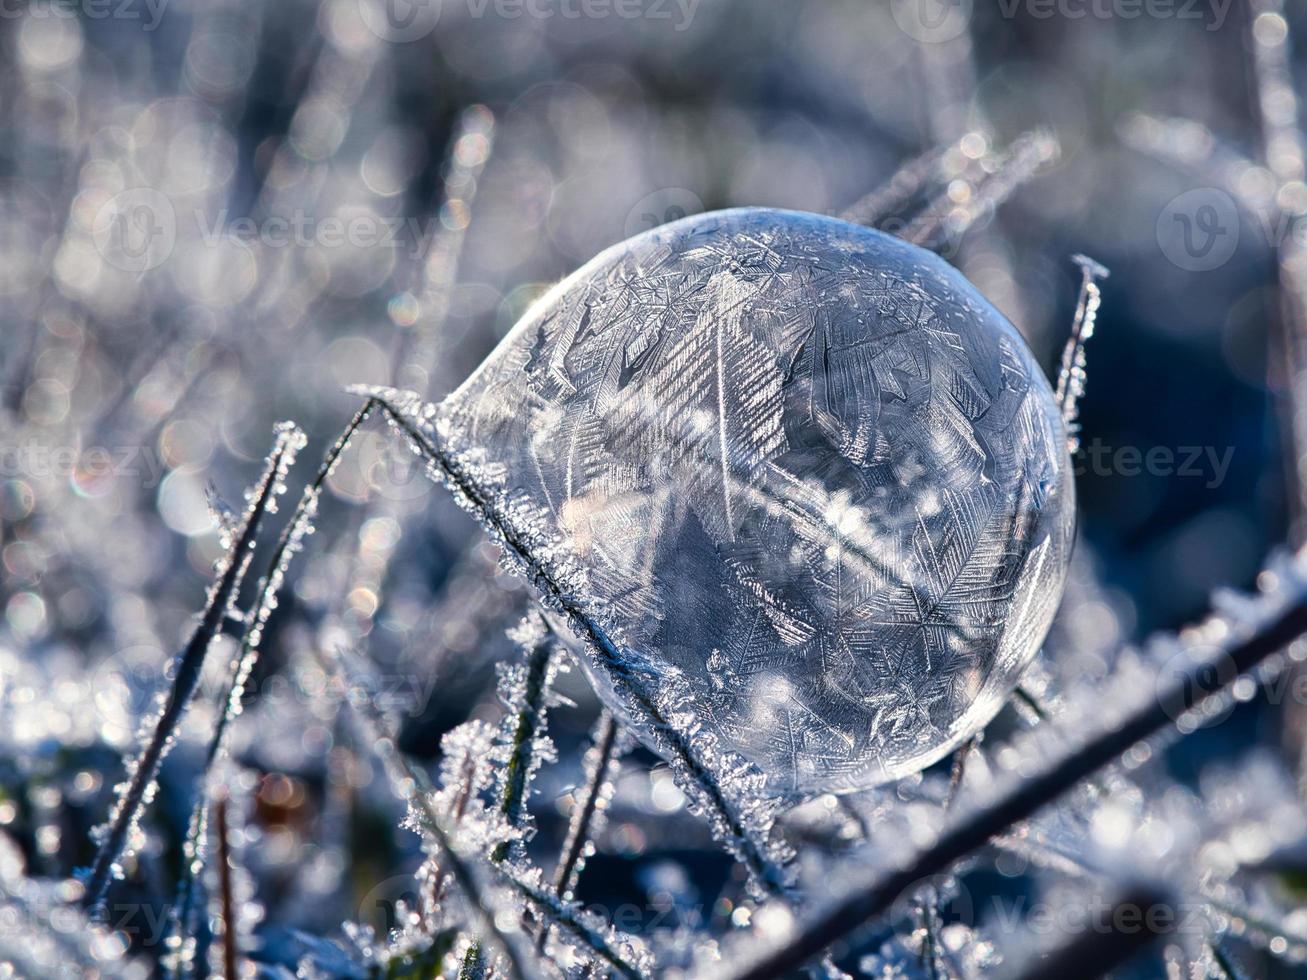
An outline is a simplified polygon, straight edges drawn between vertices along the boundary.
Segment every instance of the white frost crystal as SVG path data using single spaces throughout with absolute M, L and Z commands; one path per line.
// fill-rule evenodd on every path
M 686 696 L 697 727 L 759 767 L 772 793 L 798 795 L 854 790 L 912 773 L 945 755 L 993 717 L 1039 647 L 1061 595 L 1073 531 L 1074 500 L 1063 425 L 1049 385 L 1018 333 L 962 276 L 935 255 L 873 230 L 812 214 L 744 208 L 696 216 L 649 232 L 607 250 L 540 299 L 473 377 L 440 407 L 441 424 L 455 443 L 476 449 L 508 475 L 506 490 L 544 514 L 586 575 L 576 604 L 615 626 L 641 674 L 664 672 Z M 625 714 L 607 672 L 587 667 L 610 708 Z

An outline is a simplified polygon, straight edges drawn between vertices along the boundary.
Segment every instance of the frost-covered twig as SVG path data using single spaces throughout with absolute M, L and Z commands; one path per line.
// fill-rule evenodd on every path
M 618 748 L 620 728 L 611 712 L 604 709 L 596 726 L 592 746 L 584 759 L 585 785 L 581 800 L 572 807 L 568 830 L 553 880 L 554 895 L 566 901 L 576 886 L 588 852 L 614 789 L 614 775 L 620 763 Z M 549 930 L 541 928 L 536 950 L 543 952 L 548 940 Z
M 588 643 L 596 659 L 635 714 L 647 720 L 677 772 L 684 776 L 690 797 L 707 814 L 714 829 L 750 873 L 751 879 L 769 895 L 785 895 L 790 883 L 783 865 L 768 853 L 767 841 L 759 839 L 768 828 L 757 828 L 745 811 L 748 806 L 767 806 L 758 796 L 742 803 L 729 799 L 712 767 L 705 762 L 695 745 L 665 712 L 630 661 L 622 653 L 610 635 L 561 584 L 549 561 L 536 551 L 548 550 L 548 545 L 534 546 L 502 512 L 458 461 L 437 444 L 435 436 L 420 418 L 411 418 L 398 402 L 411 396 L 389 390 L 354 389 L 379 403 L 390 421 L 423 456 L 437 478 L 444 482 L 461 504 L 474 513 L 505 548 L 547 604 L 564 614 L 578 635 Z
M 506 727 L 510 729 L 507 762 L 503 770 L 499 808 L 508 825 L 520 834 L 524 827 L 531 778 L 540 760 L 538 742 L 543 736 L 552 675 L 557 669 L 553 660 L 555 640 L 545 623 L 529 621 L 521 628 L 530 634 L 523 637 L 523 644 L 528 649 L 525 668 L 520 677 L 506 677 L 504 686 L 513 712 L 506 721 Z M 491 851 L 491 861 L 501 864 L 508 856 L 513 842 L 503 841 Z
M 1261 598 L 1271 609 L 1253 609 L 1246 614 L 1255 618 L 1243 639 L 1228 638 L 1219 653 L 1224 668 L 1213 686 L 1210 657 L 1195 658 L 1177 680 L 1140 705 L 1130 715 L 999 794 L 955 824 L 899 868 L 851 892 L 814 917 L 791 941 L 762 955 L 733 975 L 736 980 L 765 980 L 798 968 L 834 943 L 887 912 L 898 897 L 932 875 L 941 873 L 1016 823 L 1027 818 L 1141 742 L 1172 726 L 1176 721 L 1221 695 L 1235 679 L 1253 671 L 1307 631 L 1307 591 L 1303 584 L 1305 556 L 1299 554 L 1292 565 L 1265 577 L 1274 592 Z
M 474 919 L 473 932 L 492 940 L 506 957 L 515 976 L 535 971 L 531 948 L 524 945 L 519 934 L 501 931 L 494 916 L 493 882 L 525 901 L 537 918 L 564 931 L 628 980 L 640 980 L 650 973 L 643 962 L 648 956 L 637 941 L 597 922 L 571 904 L 563 902 L 535 881 L 518 874 L 506 861 L 503 865 L 481 864 L 477 855 L 463 853 L 464 842 L 448 829 L 445 818 L 433 804 L 434 791 L 425 772 L 415 766 L 398 750 L 395 738 L 370 695 L 373 687 L 357 668 L 350 669 L 354 658 L 340 650 L 333 655 L 317 652 L 322 664 L 355 695 L 348 699 L 368 743 L 381 759 L 393 789 L 410 805 L 412 819 L 441 856 L 441 867 L 450 872 L 465 898 Z
M 1037 173 L 1039 169 L 1057 159 L 1060 152 L 1059 143 L 1051 131 L 1039 129 L 1022 134 L 1005 153 L 996 159 L 990 171 L 974 187 L 966 201 L 959 203 L 952 202 L 947 192 L 933 200 L 922 215 L 909 224 L 901 235 L 905 240 L 928 248 L 939 249 L 962 236 L 978 220 L 991 213 L 1019 187 Z
M 1086 379 L 1085 344 L 1093 335 L 1101 300 L 1101 290 L 1097 280 L 1109 276 L 1109 271 L 1098 262 L 1082 254 L 1075 254 L 1071 260 L 1081 268 L 1082 277 L 1071 334 L 1064 348 L 1055 396 L 1061 412 L 1068 439 L 1068 451 L 1074 453 L 1078 447 L 1077 424 L 1079 400 L 1083 396 Z
M 329 653 L 314 647 L 315 651 L 324 668 L 342 684 L 365 743 L 378 756 L 394 792 L 410 806 L 411 817 L 421 829 L 424 837 L 439 854 L 441 867 L 450 873 L 473 918 L 476 931 L 503 953 L 512 976 L 527 977 L 529 960 L 519 952 L 520 940 L 510 937 L 496 924 L 486 876 L 476 865 L 474 856 L 463 852 L 462 843 L 446 826 L 445 818 L 432 807 L 430 800 L 433 790 L 425 773 L 410 764 L 398 749 L 396 737 L 389 727 L 374 700 L 375 687 L 354 663 L 351 655 L 340 650 Z
M 223 976 L 229 978 L 239 977 L 237 952 L 238 922 L 232 880 L 230 836 L 227 816 L 229 807 L 229 800 L 225 796 L 216 801 L 215 810 L 214 830 L 217 844 L 217 873 L 219 885 L 219 914 L 218 919 L 221 923 L 221 940 Z
M 290 422 L 278 425 L 276 440 L 259 483 L 250 494 L 243 525 L 223 560 L 218 583 L 211 591 L 203 617 L 177 661 L 175 679 L 142 753 L 128 766 L 128 774 L 107 825 L 99 831 L 98 849 L 87 877 L 86 902 L 93 910 L 101 905 L 141 815 L 154 795 L 158 770 L 175 737 L 175 733 L 197 687 L 207 652 L 230 614 L 253 555 L 257 534 L 266 513 L 275 512 L 275 498 L 285 491 L 284 480 L 305 440 L 303 433 Z
M 196 795 L 183 848 L 183 859 L 176 900 L 170 913 L 170 940 L 182 957 L 178 967 L 183 969 L 195 897 L 194 879 L 203 866 L 209 774 L 225 754 L 225 738 L 231 722 L 241 713 L 245 687 L 256 665 L 266 624 L 277 607 L 279 595 L 292 561 L 302 548 L 305 539 L 313 533 L 313 525 L 322 491 L 357 431 L 374 411 L 375 405 L 368 401 L 357 412 L 326 453 L 315 476 L 306 486 L 296 507 L 273 549 L 267 570 L 260 581 L 252 612 L 247 616 L 232 674 L 196 783 Z
M 1155 889 L 1142 885 L 1129 889 L 1114 903 L 1103 921 L 1113 927 L 1105 934 L 1096 930 L 1085 932 L 1055 951 L 1021 974 L 1022 980 L 1094 980 L 1107 975 L 1165 934 L 1166 930 L 1158 917 L 1148 914 L 1150 910 L 1166 905 L 1167 897 Z
M 898 215 L 917 194 L 932 180 L 949 153 L 960 150 L 962 139 L 951 145 L 932 148 L 903 164 L 888 180 L 844 210 L 839 216 L 843 220 L 858 224 L 871 225 L 890 217 Z
M 517 638 L 527 653 L 525 667 L 514 665 L 506 669 L 501 679 L 501 690 L 506 706 L 510 711 L 503 724 L 506 759 L 500 760 L 498 810 L 516 838 L 503 840 L 493 846 L 488 859 L 495 865 L 503 864 L 515 847 L 520 848 L 522 838 L 527 829 L 527 805 L 530 783 L 541 757 L 540 742 L 545 736 L 546 706 L 556 666 L 554 659 L 554 639 L 547 625 L 538 615 L 529 617 L 517 629 Z M 479 942 L 474 940 L 465 955 L 463 973 L 479 969 L 481 957 Z
M 613 778 L 620 763 L 618 748 L 620 728 L 615 717 L 605 709 L 595 728 L 594 744 L 585 761 L 586 782 L 583 797 L 573 809 L 566 838 L 555 874 L 554 883 L 555 895 L 565 899 L 575 888 L 587 853 L 612 794 L 614 786 Z

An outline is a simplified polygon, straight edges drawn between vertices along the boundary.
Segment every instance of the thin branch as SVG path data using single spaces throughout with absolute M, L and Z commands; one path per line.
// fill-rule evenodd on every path
M 1059 143 L 1050 131 L 1034 130 L 1021 135 L 997 161 L 992 172 L 977 182 L 968 200 L 958 204 L 952 201 L 947 192 L 933 199 L 922 215 L 909 224 L 900 237 L 926 248 L 939 249 L 961 237 L 980 219 L 990 214 L 1018 188 L 1036 174 L 1040 168 L 1055 160 L 1060 152 Z
M 1064 348 L 1055 397 L 1061 412 L 1068 440 L 1068 451 L 1072 453 L 1078 448 L 1077 425 L 1079 402 L 1084 393 L 1086 378 L 1085 344 L 1093 335 L 1101 302 L 1101 290 L 1097 281 L 1110 275 L 1107 268 L 1084 254 L 1072 255 L 1072 261 L 1080 267 L 1082 277 L 1071 334 Z
M 1106 935 L 1096 931 L 1087 931 L 1051 954 L 1022 974 L 1022 980 L 1096 980 L 1128 962 L 1136 955 L 1166 933 L 1157 917 L 1147 914 L 1152 908 L 1168 905 L 1166 896 L 1146 886 L 1137 886 L 1125 893 L 1112 907 L 1105 921 L 1113 927 Z M 1124 921 L 1138 923 L 1138 927 L 1124 927 Z
M 769 893 L 778 897 L 787 891 L 788 883 L 783 869 L 771 860 L 746 826 L 712 774 L 687 739 L 663 715 L 636 671 L 602 627 L 559 585 L 551 571 L 538 560 L 522 536 L 502 515 L 476 482 L 465 473 L 461 465 L 439 447 L 383 394 L 374 391 L 370 394 L 380 405 L 387 416 L 438 472 L 446 485 L 480 517 L 483 523 L 497 534 L 505 548 L 520 561 L 530 581 L 546 600 L 566 616 L 580 637 L 585 639 L 616 688 L 625 693 L 629 704 L 652 723 L 665 743 L 665 748 L 691 776 L 702 795 L 702 803 L 720 819 L 749 874 Z
M 351 667 L 355 660 L 342 650 L 329 655 L 315 648 L 315 653 L 322 665 L 353 694 L 348 699 L 368 744 L 380 758 L 393 790 L 410 804 L 412 815 L 440 856 L 442 867 L 448 870 L 468 903 L 474 921 L 471 928 L 480 936 L 489 938 L 505 955 L 513 976 L 523 976 L 529 965 L 534 974 L 532 952 L 515 932 L 510 936 L 496 926 L 487 878 L 492 880 L 528 903 L 537 917 L 569 933 L 627 980 L 644 980 L 648 972 L 617 949 L 620 944 L 638 950 L 636 941 L 614 930 L 591 925 L 584 914 L 573 905 L 513 873 L 508 865 L 481 864 L 476 855 L 463 856 L 443 817 L 432 804 L 434 790 L 425 771 L 413 765 L 398 749 L 396 739 L 372 698 L 374 687 L 362 671 Z
M 176 938 L 179 950 L 185 949 L 191 929 L 195 897 L 195 877 L 203 867 L 208 775 L 225 750 L 226 733 L 232 720 L 241 713 L 245 687 L 257 663 L 265 627 L 277 604 L 277 599 L 293 558 L 300 551 L 304 539 L 311 531 L 322 491 L 357 431 L 373 412 L 376 406 L 369 400 L 357 412 L 326 453 L 315 476 L 305 488 L 295 510 L 286 524 L 274 548 L 265 573 L 260 582 L 252 613 L 247 616 L 239 651 L 228 688 L 196 782 L 196 795 L 183 848 L 184 856 L 177 889 L 177 898 L 170 913 L 169 934 Z M 184 962 L 179 959 L 178 970 L 184 970 Z
M 100 908 L 133 829 L 153 795 L 159 767 L 172 745 L 177 729 L 198 686 L 207 652 L 226 621 L 253 556 L 256 538 L 263 519 L 278 494 L 284 490 L 283 479 L 304 439 L 299 429 L 289 424 L 279 425 L 277 438 L 239 535 L 228 554 L 217 586 L 213 589 L 200 622 L 178 660 L 175 678 L 145 749 L 129 767 L 129 777 L 100 843 L 88 876 L 84 901 L 93 911 Z
M 224 977 L 234 980 L 239 976 L 237 943 L 238 921 L 233 894 L 230 841 L 228 823 L 229 800 L 224 794 L 216 802 L 214 827 L 217 846 L 217 866 L 222 927 L 222 950 Z
M 611 791 L 612 775 L 619 763 L 617 749 L 620 729 L 612 713 L 604 709 L 596 726 L 594 744 L 587 756 L 587 779 L 582 801 L 573 807 L 568 830 L 554 877 L 554 894 L 561 900 L 566 900 L 576 887 L 587 851 L 594 837 L 607 795 Z M 537 940 L 537 951 L 543 953 L 550 933 L 549 927 L 542 927 Z
M 515 942 L 498 927 L 491 911 L 493 907 L 482 874 L 470 857 L 460 852 L 456 837 L 445 825 L 445 819 L 433 808 L 430 798 L 434 790 L 425 772 L 410 764 L 398 749 L 396 738 L 383 717 L 373 698 L 375 687 L 344 651 L 326 652 L 315 646 L 313 650 L 322 665 L 343 687 L 366 744 L 379 758 L 395 794 L 409 805 L 425 836 L 439 853 L 441 866 L 451 874 L 469 909 L 477 932 L 488 939 L 504 954 L 512 977 L 527 976 L 527 968 Z

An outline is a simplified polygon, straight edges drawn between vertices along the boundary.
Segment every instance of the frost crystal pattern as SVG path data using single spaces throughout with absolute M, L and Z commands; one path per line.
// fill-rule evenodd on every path
M 1063 590 L 1075 504 L 1063 426 L 1048 383 L 1015 329 L 957 272 L 936 256 L 892 237 L 837 220 L 794 212 L 742 209 L 695 216 L 631 239 L 598 256 L 539 301 L 473 377 L 441 406 L 446 428 L 459 442 L 480 448 L 551 521 L 588 572 L 586 602 L 620 628 L 623 644 L 689 693 L 687 705 L 710 733 L 760 767 L 774 792 L 799 795 L 856 789 L 912 773 L 943 756 L 993 717 L 1041 643 Z M 619 712 L 622 703 L 591 665 L 600 694 Z

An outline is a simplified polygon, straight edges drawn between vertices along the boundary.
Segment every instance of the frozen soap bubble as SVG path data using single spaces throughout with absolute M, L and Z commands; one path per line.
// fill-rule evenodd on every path
M 639 235 L 602 253 L 543 297 L 440 412 L 452 441 L 475 448 L 508 477 L 507 492 L 537 512 L 586 573 L 585 592 L 574 599 L 614 626 L 646 683 L 683 692 L 676 710 L 761 769 L 772 792 L 796 796 L 855 790 L 913 773 L 946 755 L 994 717 L 1043 641 L 1062 592 L 1074 526 L 1074 493 L 1063 425 L 1049 384 L 1016 330 L 958 272 L 931 253 L 874 230 L 806 213 L 742 209 L 698 215 Z M 586 666 L 603 700 L 621 713 L 621 701 L 602 669 Z

